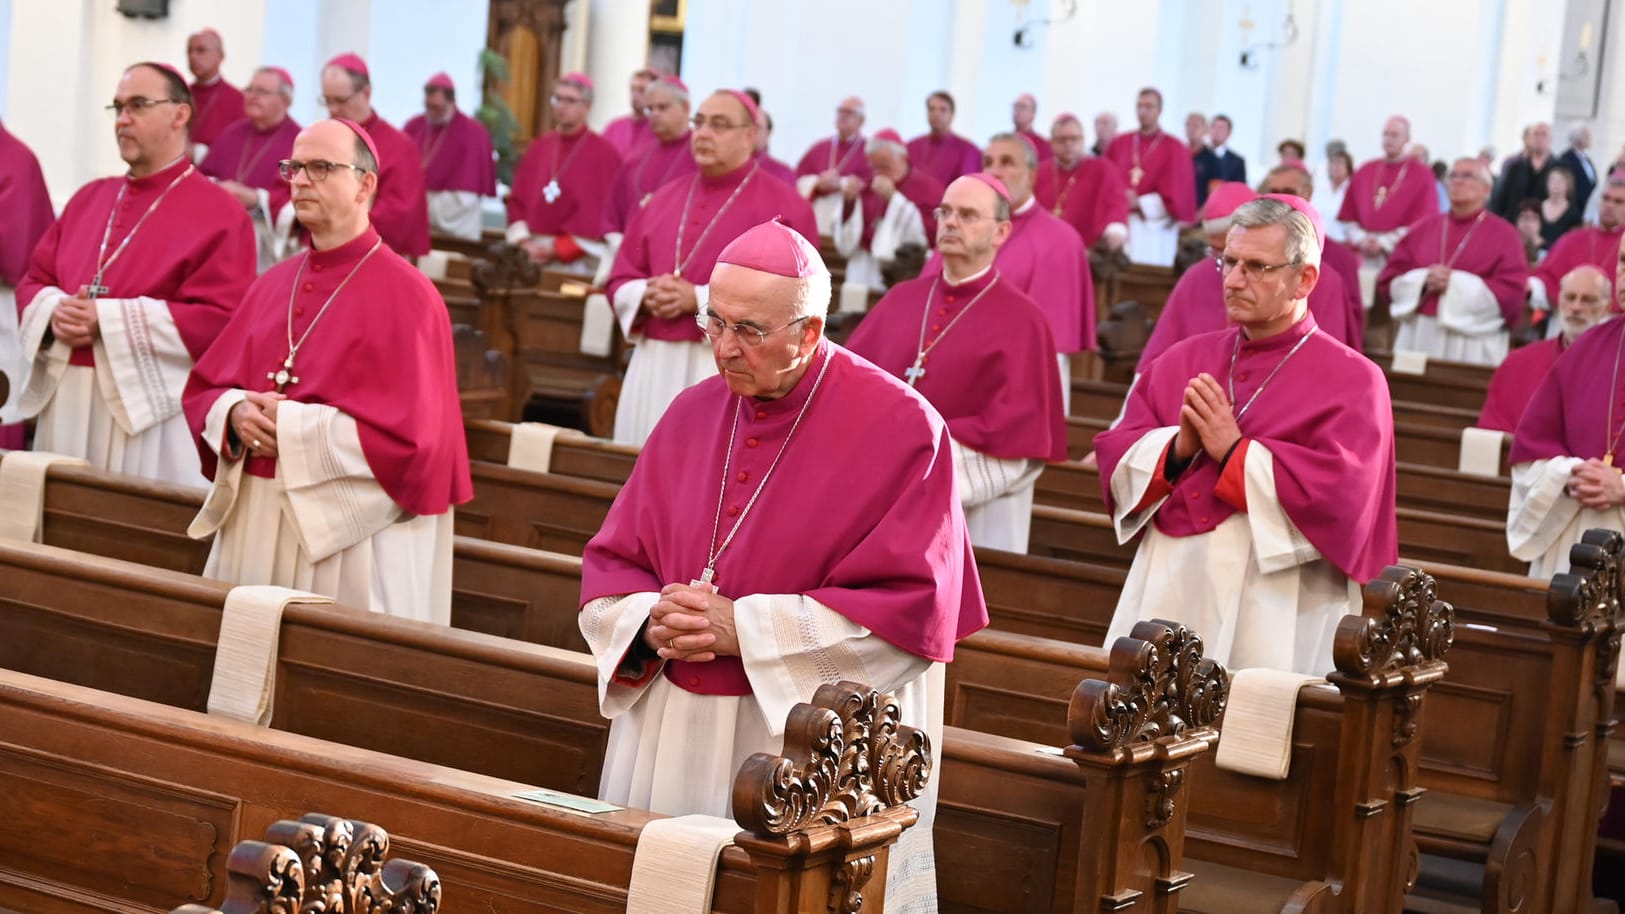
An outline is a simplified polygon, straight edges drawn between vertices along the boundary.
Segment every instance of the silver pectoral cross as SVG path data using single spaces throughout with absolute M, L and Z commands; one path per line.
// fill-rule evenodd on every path
M 95 300 L 108 293 L 110 289 L 102 284 L 102 276 L 99 271 L 93 278 L 91 283 L 86 286 L 86 296 L 91 300 Z
M 715 574 L 713 567 L 707 567 L 702 572 L 701 577 L 690 581 L 690 586 L 708 590 L 714 594 L 719 590 L 713 582 Z
M 563 193 L 556 179 L 551 179 L 544 187 L 543 194 L 545 201 L 549 204 L 556 202 Z
M 910 387 L 915 387 L 920 379 L 923 378 L 927 371 L 923 364 L 924 355 L 919 355 L 916 359 L 911 367 L 907 368 L 904 373 Z
M 300 379 L 292 374 L 293 364 L 293 357 L 291 353 L 285 360 L 282 367 L 274 372 L 268 372 L 266 377 L 275 383 L 277 392 L 282 393 L 289 384 L 298 384 Z

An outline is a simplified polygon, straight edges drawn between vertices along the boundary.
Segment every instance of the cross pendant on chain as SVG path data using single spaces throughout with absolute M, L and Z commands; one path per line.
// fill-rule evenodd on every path
M 543 193 L 544 198 L 549 205 L 555 202 L 562 196 L 562 191 L 556 179 L 552 179 L 544 186 Z
M 285 360 L 282 367 L 274 372 L 267 372 L 266 378 L 276 383 L 276 392 L 283 393 L 289 384 L 298 384 L 300 379 L 292 374 L 293 358 L 291 354 Z
M 91 300 L 95 300 L 108 293 L 110 289 L 102 284 L 102 276 L 99 271 L 93 278 L 91 283 L 86 286 L 86 295 Z
M 713 568 L 707 567 L 702 572 L 700 578 L 691 580 L 689 586 L 708 590 L 714 594 L 719 590 L 713 582 L 715 573 Z
M 910 386 L 914 386 L 926 373 L 927 369 L 923 365 L 923 357 L 917 357 L 912 366 L 906 369 L 904 374 Z

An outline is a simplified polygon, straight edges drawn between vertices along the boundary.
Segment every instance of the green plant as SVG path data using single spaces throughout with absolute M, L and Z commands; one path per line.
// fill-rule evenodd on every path
M 479 51 L 478 66 L 484 88 L 481 103 L 475 115 L 488 132 L 497 158 L 497 176 L 502 183 L 511 185 L 517 161 L 515 142 L 519 129 L 517 118 L 500 91 L 509 78 L 508 63 L 502 55 L 488 47 Z

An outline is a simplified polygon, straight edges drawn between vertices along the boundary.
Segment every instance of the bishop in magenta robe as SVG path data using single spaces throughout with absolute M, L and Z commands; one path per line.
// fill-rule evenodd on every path
M 0 124 L 0 211 L 8 215 L 0 223 L 0 374 L 5 374 L 10 392 L 5 402 L 0 404 L 0 449 L 21 449 L 25 441 L 25 432 L 17 402 L 26 383 L 27 363 L 20 350 L 15 289 L 25 275 L 32 250 L 56 219 L 38 160 L 27 146 Z
M 868 142 L 868 158 L 872 174 L 855 201 L 846 203 L 842 215 L 833 227 L 832 240 L 837 252 L 847 257 L 846 285 L 883 291 L 886 287 L 884 272 L 901 247 L 910 243 L 926 249 L 934 246 L 936 227 L 935 211 L 943 198 L 944 188 L 932 178 L 911 166 L 901 136 L 888 127 L 876 133 Z
M 189 532 L 197 539 L 214 535 L 205 575 L 242 584 L 272 584 L 324 594 L 346 605 L 443 624 L 450 623 L 451 507 L 472 496 L 451 336 L 443 302 L 430 280 L 381 241 L 356 197 L 377 183 L 376 173 L 341 169 L 316 185 L 302 171 L 292 178 L 301 220 L 311 231 L 312 250 L 277 265 L 257 280 L 186 384 L 184 402 L 194 446 L 214 487 Z M 358 127 L 330 119 L 300 132 L 294 158 L 353 162 Z
M 1238 264 L 1225 276 L 1236 326 L 1181 340 L 1144 368 L 1118 425 L 1095 438 L 1103 491 L 1121 543 L 1144 532 L 1107 637 L 1108 643 L 1142 618 L 1174 618 L 1203 633 L 1209 655 L 1228 668 L 1267 667 L 1320 676 L 1330 669 L 1333 636 L 1342 615 L 1361 611 L 1361 587 L 1397 558 L 1394 437 L 1387 385 L 1377 366 L 1318 329 L 1306 297 L 1319 272 L 1313 264 L 1254 276 L 1255 265 L 1287 262 L 1287 237 L 1314 246 L 1313 228 L 1295 221 L 1279 200 L 1256 200 L 1236 210 L 1237 223 L 1280 220 L 1231 232 L 1224 253 Z
M 1366 269 L 1373 274 L 1379 269 L 1409 228 L 1424 218 L 1438 214 L 1437 192 L 1433 174 L 1428 165 L 1409 154 L 1410 125 L 1407 119 L 1395 116 L 1386 121 L 1382 137 L 1383 157 L 1363 164 L 1349 181 L 1338 218 L 1342 223 L 1350 245 L 1364 257 Z
M 1129 226 L 1128 256 L 1135 262 L 1171 266 L 1177 249 L 1179 226 L 1193 222 L 1197 214 L 1194 171 L 1189 150 L 1182 141 L 1162 131 L 1158 122 L 1162 108 L 1162 96 L 1158 90 L 1147 88 L 1139 93 L 1136 110 L 1140 125 L 1139 130 L 1115 136 L 1105 154 L 1127 178 L 1132 208 Z
M 652 69 L 644 68 L 633 73 L 629 82 L 630 113 L 612 119 L 603 129 L 602 136 L 613 146 L 624 161 L 648 141 L 652 133 L 652 125 L 648 112 L 649 102 L 646 88 L 663 77 Z
M 258 244 L 258 266 L 262 272 L 283 257 L 294 219 L 288 186 L 278 173 L 278 163 L 290 157 L 293 141 L 300 127 L 287 113 L 293 90 L 292 78 L 282 68 L 260 68 L 250 80 L 247 96 L 248 116 L 227 127 L 211 147 L 198 168 L 239 200 L 252 219 Z
M 717 256 L 735 238 L 754 225 L 776 217 L 807 238 L 817 238 L 811 207 L 792 187 L 763 173 L 753 157 L 755 106 L 743 92 L 718 91 L 701 104 L 693 144 L 698 173 L 663 185 L 633 218 L 617 253 L 606 290 L 624 335 L 636 340 L 616 411 L 615 441 L 642 445 L 666 409 L 681 391 L 716 372 L 709 345 L 695 323 L 695 314 L 705 308 Z
M 733 776 L 746 756 L 780 746 L 785 718 L 822 684 L 852 677 L 896 696 L 903 724 L 925 730 L 940 756 L 943 668 L 958 641 L 986 625 L 986 610 L 955 486 L 949 429 L 930 404 L 890 375 L 822 338 L 830 277 L 812 244 L 781 223 L 755 226 L 718 255 L 711 302 L 720 325 L 713 357 L 724 372 L 682 392 L 650 436 L 630 477 L 583 556 L 580 627 L 597 663 L 601 712 L 611 723 L 600 794 L 610 802 L 672 814 L 730 815 Z M 913 804 L 921 817 L 891 851 L 886 891 L 887 910 L 933 910 L 937 899 L 931 837 L 936 779 Z M 773 332 L 757 346 L 739 341 L 746 328 Z
M 424 86 L 425 113 L 409 119 L 402 129 L 416 144 L 424 173 L 431 229 L 454 237 L 479 240 L 483 231 L 482 199 L 496 196 L 496 170 L 490 135 L 482 123 L 459 110 L 456 104 L 455 86 L 449 75 L 442 72 L 431 77 Z
M 867 141 L 860 132 L 865 118 L 862 99 L 850 96 L 840 103 L 836 116 L 836 134 L 816 141 L 801 158 L 796 167 L 796 188 L 812 203 L 820 236 L 832 236 L 847 205 L 855 202 L 873 175 L 866 152 Z
M 676 77 L 662 77 L 643 91 L 648 104 L 650 139 L 624 159 L 605 207 L 603 232 L 606 236 L 623 234 L 632 216 L 658 188 L 670 181 L 693 174 L 695 166 L 691 150 L 692 135 L 689 126 L 691 103 L 686 84 Z
M 1390 312 L 1399 325 L 1393 348 L 1425 352 L 1432 358 L 1496 366 L 1507 354 L 1510 329 L 1517 326 L 1522 317 L 1528 268 L 1523 245 L 1516 228 L 1485 208 L 1493 184 L 1484 166 L 1476 159 L 1460 159 L 1452 166 L 1450 180 L 1451 209 L 1448 213 L 1431 215 L 1412 226 L 1394 248 L 1376 281 L 1377 300 L 1388 300 Z
M 956 106 L 952 96 L 945 91 L 936 91 L 927 100 L 928 132 L 912 139 L 907 143 L 909 159 L 917 169 L 934 178 L 945 187 L 962 175 L 978 172 L 982 166 L 981 148 L 975 143 L 951 131 Z
M 17 291 L 21 356 L 28 365 L 26 386 L 15 392 L 22 417 L 37 417 L 35 448 L 84 458 L 96 468 L 196 486 L 204 483 L 181 411 L 181 392 L 195 360 L 202 356 L 231 315 L 256 272 L 253 226 L 242 206 L 204 176 L 185 158 L 186 105 L 123 109 L 117 122 L 126 126 L 135 119 L 158 120 L 120 142 L 120 153 L 131 169 L 125 176 L 97 179 L 79 190 L 35 247 Z M 120 105 L 135 97 L 166 98 L 186 91 L 180 75 L 165 65 L 137 64 L 124 73 L 114 98 Z
M 1583 264 L 1570 271 L 1562 278 L 1558 314 L 1553 318 L 1560 331 L 1555 337 L 1527 344 L 1511 351 L 1492 376 L 1477 427 L 1508 432 L 1515 430 L 1531 398 L 1564 351 L 1584 333 L 1607 318 L 1614 298 L 1609 277 L 1594 266 Z
M 1555 312 L 1556 295 L 1562 278 L 1581 265 L 1593 265 L 1611 279 L 1616 272 L 1618 252 L 1625 233 L 1625 176 L 1610 176 L 1599 194 L 1598 216 L 1599 224 L 1575 228 L 1561 236 L 1531 274 L 1528 282 L 1530 310 L 1537 312 Z M 1552 332 L 1556 334 L 1558 321 L 1552 321 Z
M 1073 114 L 1062 114 L 1056 118 L 1051 134 L 1052 160 L 1041 162 L 1034 183 L 1034 194 L 1040 205 L 1074 228 L 1089 249 L 1104 241 L 1112 249 L 1120 249 L 1128 236 L 1129 200 L 1127 183 L 1120 169 L 1107 158 L 1084 155 L 1084 137 L 1081 121 Z
M 244 93 L 224 80 L 219 70 L 224 58 L 222 38 L 215 29 L 206 28 L 188 37 L 187 45 L 188 65 L 196 80 L 189 86 L 194 109 L 189 138 L 195 148 L 194 155 L 200 161 L 227 127 L 246 116 Z
M 942 225 L 944 271 L 899 284 L 886 294 L 848 340 L 848 348 L 899 378 L 926 397 L 946 421 L 951 436 L 960 496 L 971 538 L 975 545 L 1026 553 L 1035 482 L 1045 462 L 1066 460 L 1066 425 L 1054 344 L 1045 316 L 1026 294 L 1004 280 L 994 263 L 996 250 L 1009 236 L 1009 199 L 1001 181 L 980 173 L 958 179 L 943 199 L 944 210 L 953 213 Z
M 1625 531 L 1625 487 L 1621 480 L 1621 428 L 1625 420 L 1625 376 L 1618 369 L 1625 346 L 1625 321 L 1615 318 L 1580 335 L 1557 360 L 1531 398 L 1514 432 L 1511 452 L 1512 482 L 1507 534 L 1510 555 L 1531 562 L 1529 575 L 1544 578 L 1569 569 L 1569 549 L 1591 528 Z
M 377 194 L 370 215 L 372 225 L 387 244 L 404 257 L 414 258 L 426 255 L 431 249 L 425 178 L 417 145 L 412 139 L 380 117 L 372 107 L 370 73 L 364 60 L 351 52 L 331 59 L 322 70 L 322 91 L 330 116 L 354 121 L 363 128 L 377 147 L 380 169 Z
M 1340 242 L 1323 244 L 1322 257 L 1323 272 L 1336 275 L 1338 284 L 1342 287 L 1345 305 L 1345 315 L 1338 323 L 1346 329 L 1343 339 L 1351 348 L 1363 352 L 1365 325 L 1365 302 L 1362 292 L 1359 260 L 1350 248 Z M 1314 179 L 1302 164 L 1295 161 L 1281 163 L 1270 170 L 1262 186 L 1262 193 L 1274 195 L 1290 195 L 1311 201 L 1316 190 Z M 1327 215 L 1318 204 L 1313 207 L 1321 220 L 1316 223 L 1323 229 L 1325 241 L 1335 240 L 1334 230 L 1338 227 L 1335 211 Z M 1323 327 L 1327 325 L 1312 293 L 1310 303 Z
M 1041 163 L 1049 162 L 1054 156 L 1050 141 L 1034 129 L 1037 106 L 1036 97 L 1029 93 L 1022 93 L 1012 105 L 1012 113 L 1013 131 L 1028 141 L 1034 148 Z
M 533 259 L 571 264 L 590 254 L 596 259 L 606 255 L 603 244 L 605 215 L 621 160 L 613 145 L 585 125 L 592 98 L 592 83 L 584 74 L 572 73 L 561 77 L 555 85 L 553 107 L 558 129 L 539 136 L 531 144 L 515 172 L 513 188 L 508 200 L 508 241 L 523 245 Z

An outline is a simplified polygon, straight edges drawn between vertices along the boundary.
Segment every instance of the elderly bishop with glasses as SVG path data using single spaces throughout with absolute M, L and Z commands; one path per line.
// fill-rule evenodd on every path
M 641 445 L 674 399 L 687 387 L 717 373 L 715 360 L 695 317 L 707 307 L 711 274 L 723 249 L 749 227 L 776 217 L 807 239 L 817 239 L 817 230 L 811 206 L 790 185 L 763 170 L 754 156 L 759 110 L 747 94 L 733 90 L 719 90 L 702 102 L 694 118 L 691 145 L 697 173 L 665 183 L 630 220 L 608 281 L 607 292 L 623 332 L 636 341 L 617 409 L 614 437 L 618 442 Z
M 243 207 L 195 168 L 185 156 L 192 100 L 181 74 L 166 64 L 140 63 L 123 72 L 110 108 L 120 156 L 130 168 L 123 176 L 95 180 L 77 192 L 35 248 L 15 296 L 20 309 L 19 335 L 26 380 L 15 393 L 22 417 L 37 417 L 35 448 L 85 459 L 96 468 L 196 486 L 205 484 L 181 411 L 181 393 L 195 359 L 200 358 L 232 315 L 256 273 L 255 231 Z
M 599 668 L 601 714 L 612 720 L 600 791 L 605 800 L 669 814 L 729 815 L 733 776 L 747 756 L 779 747 L 788 710 L 827 683 L 853 678 L 897 695 L 903 724 L 925 731 L 940 752 L 944 670 L 957 641 L 986 625 L 987 615 L 955 487 L 948 426 L 926 400 L 884 371 L 823 338 L 831 279 L 815 248 L 796 231 L 774 220 L 751 227 L 714 257 L 706 319 L 714 364 L 720 373 L 683 392 L 655 428 L 628 481 L 583 555 L 580 627 Z M 931 832 L 936 778 L 915 804 L 921 817 L 890 852 L 887 911 L 936 911 Z
M 1145 367 L 1117 426 L 1094 439 L 1102 483 L 1120 542 L 1144 532 L 1108 633 L 1107 644 L 1146 618 L 1175 619 L 1203 633 L 1210 656 L 1229 668 L 1264 667 L 1318 676 L 1330 671 L 1333 637 L 1342 615 L 1361 611 L 1361 587 L 1397 558 L 1394 439 L 1388 389 L 1378 367 L 1318 327 L 1307 301 L 1320 276 L 1321 237 L 1312 208 L 1299 198 L 1262 198 L 1236 208 L 1222 254 L 1224 305 L 1230 327 L 1182 339 Z
M 298 218 L 310 233 L 311 250 L 271 268 L 248 291 L 242 307 L 197 365 L 186 388 L 184 409 L 213 488 L 189 531 L 196 538 L 215 536 L 204 574 L 240 584 L 273 584 L 324 594 L 348 605 L 444 624 L 450 622 L 451 508 L 472 496 L 450 331 L 443 302 L 427 278 L 384 243 L 368 218 L 379 180 L 381 151 L 363 129 L 349 120 L 322 120 L 299 132 L 290 159 L 280 162 Z

